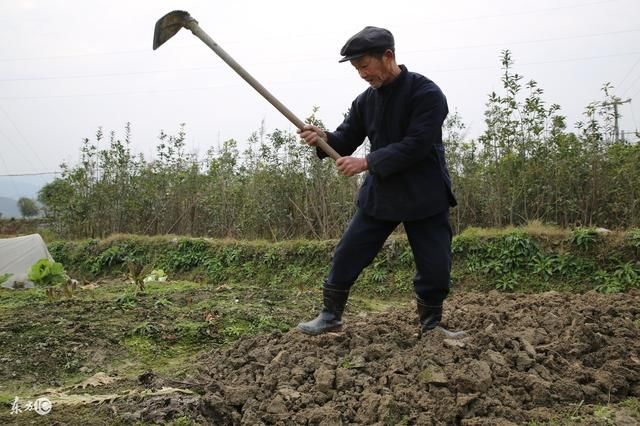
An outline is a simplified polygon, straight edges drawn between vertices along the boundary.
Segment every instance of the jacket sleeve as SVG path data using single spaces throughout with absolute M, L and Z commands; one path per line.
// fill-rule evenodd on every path
M 352 102 L 351 107 L 344 120 L 334 132 L 326 132 L 328 140 L 328 144 L 342 156 L 347 156 L 352 154 L 363 142 L 366 136 L 366 130 L 359 105 L 362 100 L 362 95 Z M 317 154 L 320 159 L 329 156 L 317 147 Z
M 442 125 L 448 113 L 446 98 L 437 86 L 431 84 L 414 92 L 411 98 L 409 123 L 404 138 L 372 152 L 367 157 L 370 174 L 383 178 L 401 172 L 416 163 L 422 160 L 428 155 L 434 144 L 442 142 Z

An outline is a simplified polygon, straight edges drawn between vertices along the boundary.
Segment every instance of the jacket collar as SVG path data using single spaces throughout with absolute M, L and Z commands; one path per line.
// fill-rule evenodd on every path
M 399 65 L 401 71 L 399 75 L 393 80 L 388 84 L 384 85 L 377 89 L 376 89 L 379 93 L 383 93 L 394 90 L 397 86 L 398 88 L 406 78 L 408 71 L 405 65 Z

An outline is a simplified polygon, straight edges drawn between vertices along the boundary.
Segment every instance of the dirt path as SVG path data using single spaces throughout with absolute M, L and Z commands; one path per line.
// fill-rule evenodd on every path
M 438 332 L 417 340 L 415 316 L 410 307 L 363 316 L 348 316 L 344 332 L 316 337 L 309 337 L 295 331 L 242 339 L 229 348 L 203 355 L 199 381 L 208 385 L 198 408 L 202 420 L 216 424 L 475 424 L 521 424 L 533 421 L 601 422 L 605 424 L 637 424 L 634 410 L 606 411 L 607 405 L 640 397 L 640 293 L 613 295 L 588 294 L 582 295 L 551 293 L 535 295 L 516 295 L 491 292 L 458 294 L 448 300 L 444 312 L 450 327 L 471 329 L 471 337 L 461 341 L 448 340 Z M 163 410 L 146 411 L 141 417 L 156 421 Z

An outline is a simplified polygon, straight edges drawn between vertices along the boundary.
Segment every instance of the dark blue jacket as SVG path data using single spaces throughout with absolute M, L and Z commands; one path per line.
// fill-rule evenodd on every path
M 355 99 L 345 120 L 334 132 L 327 132 L 328 142 L 341 156 L 351 155 L 368 136 L 372 150 L 367 156 L 369 170 L 359 192 L 358 205 L 366 214 L 383 220 L 408 221 L 426 218 L 456 205 L 446 164 L 442 139 L 442 125 L 448 113 L 446 98 L 437 85 L 422 75 L 407 71 L 406 67 L 401 65 L 401 73 L 389 84 L 376 89 L 370 87 Z M 327 156 L 318 149 L 318 155 L 322 158 Z

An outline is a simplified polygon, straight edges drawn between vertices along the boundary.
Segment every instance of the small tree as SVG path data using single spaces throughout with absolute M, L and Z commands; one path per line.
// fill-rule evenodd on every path
M 20 211 L 23 218 L 28 218 L 33 217 L 38 215 L 39 211 L 36 201 L 30 198 L 23 197 L 18 200 L 17 205 Z

